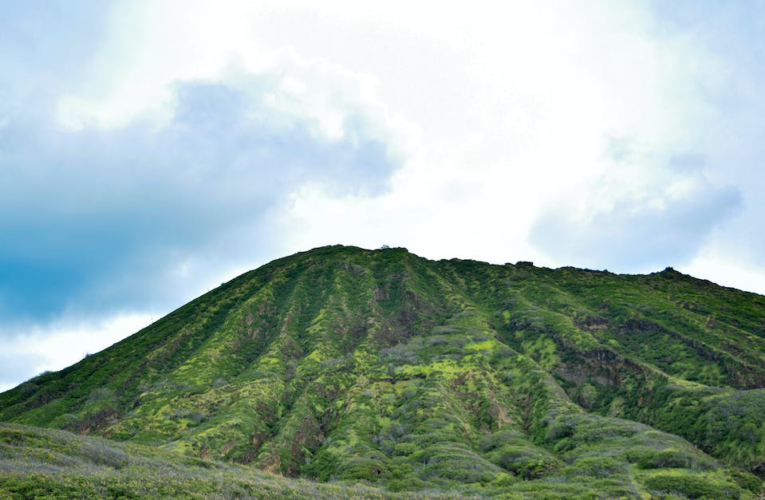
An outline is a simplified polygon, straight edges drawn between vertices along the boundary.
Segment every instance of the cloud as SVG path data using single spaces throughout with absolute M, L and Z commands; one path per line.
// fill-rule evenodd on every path
M 146 314 L 120 314 L 106 319 L 82 318 L 75 320 L 57 321 L 41 326 L 32 326 L 23 333 L 15 336 L 0 336 L 0 391 L 8 389 L 29 378 L 46 370 L 57 370 L 62 369 L 82 359 L 85 355 L 94 353 L 109 346 L 127 336 L 150 324 L 154 318 Z
M 279 256 L 324 244 L 401 245 L 430 258 L 462 256 L 495 262 L 530 260 L 551 266 L 575 264 L 635 272 L 670 265 L 765 291 L 765 284 L 752 269 L 765 269 L 762 185 L 765 181 L 762 117 L 765 113 L 765 16 L 761 3 L 744 1 L 732 6 L 693 0 L 634 2 L 569 1 L 448 3 L 392 1 L 376 6 L 355 2 L 254 2 L 231 0 L 219 5 L 195 0 L 78 2 L 32 0 L 5 6 L 0 21 L 0 295 L 0 338 L 16 338 L 34 322 L 48 329 L 52 339 L 63 327 L 97 333 L 108 318 L 132 312 L 160 315 L 229 277 Z
M 41 366 L 46 366 L 46 359 L 37 354 L 21 354 L 14 352 L 7 352 L 5 351 L 0 354 L 0 392 L 13 388 L 22 381 L 30 378 L 38 374 L 42 371 Z
M 29 100 L 50 100 L 63 90 L 71 87 L 83 77 L 82 71 L 72 70 L 79 67 L 98 50 L 98 43 L 105 35 L 102 21 L 110 9 L 109 2 L 90 1 L 74 2 L 63 0 L 31 0 L 22 2 L 3 2 L 0 23 L 0 117 L 9 112 L 22 112 Z
M 347 75 L 331 74 L 331 68 L 293 61 L 276 72 L 251 73 L 245 70 L 230 70 L 224 78 L 212 81 L 176 81 L 172 86 L 172 113 L 160 122 L 138 116 L 122 126 L 106 126 L 74 112 L 61 122 L 55 110 L 43 108 L 29 111 L 7 122 L 0 132 L 0 321 L 47 321 L 61 314 L 164 308 L 178 300 L 178 289 L 199 288 L 201 276 L 191 276 L 187 268 L 201 262 L 216 263 L 202 275 L 221 273 L 221 262 L 228 266 L 254 261 L 274 244 L 262 239 L 267 233 L 268 216 L 288 201 L 288 195 L 306 183 L 321 185 L 339 195 L 351 193 L 382 193 L 402 160 L 384 136 L 385 125 L 374 121 L 381 117 L 347 99 L 340 104 L 304 95 L 298 83 L 305 72 L 322 73 L 323 78 L 352 88 L 357 83 Z M 318 102 L 314 110 L 290 109 L 295 93 L 308 104 Z M 322 121 L 328 115 L 333 116 L 331 128 Z
M 573 265 L 600 269 L 605 268 L 619 272 L 644 272 L 684 264 L 694 257 L 706 242 L 713 230 L 738 213 L 742 207 L 741 193 L 737 188 L 729 186 L 714 186 L 699 172 L 692 177 L 684 176 L 673 179 L 666 175 L 661 178 L 663 182 L 632 194 L 608 192 L 614 188 L 604 179 L 592 195 L 597 198 L 590 208 L 568 204 L 550 208 L 537 219 L 530 232 L 530 240 L 546 253 L 563 262 Z M 687 169 L 699 165 L 699 158 L 693 154 L 673 158 L 672 165 L 685 175 Z M 610 200 L 605 207 L 604 200 Z

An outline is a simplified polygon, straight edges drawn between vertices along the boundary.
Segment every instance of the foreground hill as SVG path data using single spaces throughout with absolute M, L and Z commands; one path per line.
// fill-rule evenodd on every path
M 234 279 L 121 342 L 62 371 L 45 374 L 0 395 L 0 420 L 54 428 L 158 447 L 194 457 L 225 460 L 286 475 L 382 486 L 389 491 L 449 489 L 479 494 L 642 497 L 671 494 L 688 497 L 747 497 L 760 492 L 765 458 L 765 297 L 725 288 L 669 270 L 651 275 L 629 276 L 569 268 L 550 270 L 523 263 L 500 266 L 461 260 L 428 261 L 399 248 L 371 251 L 350 247 L 326 247 L 278 260 Z
M 0 498 L 80 498 L 85 499 L 115 497 L 120 498 L 262 498 L 266 499 L 281 498 L 371 499 L 398 498 L 402 496 L 367 487 L 328 485 L 297 479 L 290 479 L 240 466 L 198 459 L 139 445 L 124 444 L 104 439 L 81 436 L 69 432 L 9 424 L 0 424 Z

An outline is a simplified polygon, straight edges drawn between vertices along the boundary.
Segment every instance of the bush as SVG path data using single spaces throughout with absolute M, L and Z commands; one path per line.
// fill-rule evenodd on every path
M 638 461 L 638 467 L 642 469 L 675 468 L 691 468 L 696 465 L 696 461 L 692 455 L 673 450 L 668 450 L 644 455 Z
M 26 397 L 30 396 L 35 393 L 39 389 L 38 385 L 32 382 L 25 382 L 19 387 L 19 391 L 22 396 Z
M 735 486 L 728 484 L 717 484 L 696 475 L 673 475 L 661 474 L 649 478 L 645 483 L 645 487 L 650 491 L 658 495 L 667 494 L 676 495 L 693 499 L 703 497 L 713 499 L 733 498 L 736 499 L 741 497 L 741 490 Z
M 115 392 L 113 389 L 102 387 L 104 388 L 97 388 L 92 391 L 89 396 L 88 401 L 99 401 L 110 400 L 115 397 Z
M 109 447 L 102 443 L 92 443 L 88 444 L 83 444 L 80 448 L 80 454 L 94 464 L 119 469 L 125 467 L 129 464 L 130 459 L 127 454 L 120 450 Z

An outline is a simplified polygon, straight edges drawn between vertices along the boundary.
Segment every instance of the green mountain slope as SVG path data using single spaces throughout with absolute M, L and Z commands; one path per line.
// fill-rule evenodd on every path
M 645 497 L 670 494 L 691 497 L 744 497 L 760 492 L 765 456 L 765 297 L 722 287 L 669 270 L 646 276 L 629 276 L 569 268 L 550 270 L 524 263 L 500 266 L 461 260 L 428 261 L 399 248 L 372 251 L 340 246 L 322 248 L 281 259 L 232 280 L 125 340 L 62 371 L 45 374 L 0 395 L 0 420 L 62 429 L 157 447 L 196 457 L 227 460 L 285 475 L 381 486 L 390 491 L 452 489 L 465 493 L 577 496 L 595 492 L 604 496 Z

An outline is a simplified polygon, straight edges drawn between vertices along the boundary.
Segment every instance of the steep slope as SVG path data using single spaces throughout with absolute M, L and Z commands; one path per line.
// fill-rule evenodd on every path
M 391 490 L 462 487 L 462 492 L 579 495 L 593 490 L 609 497 L 673 493 L 688 496 L 746 496 L 762 487 L 755 475 L 765 471 L 765 297 L 724 288 L 668 270 L 647 276 L 628 276 L 568 268 L 549 270 L 526 263 L 498 266 L 463 260 L 428 261 L 400 249 L 370 251 L 349 247 L 326 247 L 275 261 L 219 287 L 129 338 L 58 373 L 44 374 L 0 396 L 0 420 L 52 427 L 155 446 L 194 456 L 228 460 L 291 476 L 380 484 Z

